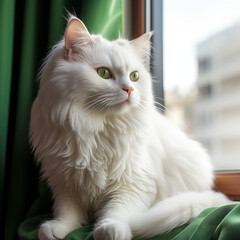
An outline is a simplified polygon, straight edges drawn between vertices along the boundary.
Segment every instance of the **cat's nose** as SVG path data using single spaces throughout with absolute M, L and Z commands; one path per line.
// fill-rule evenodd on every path
M 130 96 L 132 91 L 135 90 L 133 89 L 135 88 L 128 86 L 121 88 L 128 93 L 128 96 Z

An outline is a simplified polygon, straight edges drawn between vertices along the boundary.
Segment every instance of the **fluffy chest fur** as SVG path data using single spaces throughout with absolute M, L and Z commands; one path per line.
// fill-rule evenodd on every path
M 144 150 L 144 146 L 143 142 L 145 138 L 145 134 L 144 130 L 140 131 L 136 131 L 136 127 L 131 126 L 132 124 L 136 125 L 136 122 L 126 117 L 118 117 L 120 118 L 107 119 L 105 123 L 103 123 L 103 127 L 100 131 L 94 132 L 90 132 L 83 129 L 81 130 L 81 134 L 75 133 L 73 144 L 77 144 L 77 152 L 67 160 L 69 167 L 74 169 L 75 182 L 78 184 L 80 189 L 85 188 L 89 190 L 94 194 L 105 189 L 109 183 L 115 181 L 123 184 L 127 182 L 134 171 L 141 167 L 141 163 L 137 162 L 141 154 Z M 137 121 L 138 124 L 143 126 L 141 121 Z
M 97 116 L 81 113 L 69 105 L 68 116 L 65 121 L 60 124 L 50 125 L 42 123 L 46 121 L 43 115 L 39 114 L 38 98 L 32 111 L 36 110 L 39 116 L 36 126 L 41 124 L 41 131 L 37 132 L 34 138 L 34 145 L 38 146 L 35 151 L 42 165 L 43 171 L 43 176 L 49 181 L 52 188 L 64 187 L 71 192 L 81 196 L 82 201 L 86 202 L 93 201 L 100 197 L 106 199 L 106 195 L 112 194 L 124 185 L 135 182 L 139 178 L 147 174 L 148 169 L 143 158 L 146 148 L 148 119 L 148 115 L 144 116 L 138 116 L 142 113 L 137 110 L 134 114 L 135 117 L 131 117 L 127 114 L 117 116 L 109 116 L 104 118 Z M 47 144 L 43 139 L 48 139 Z

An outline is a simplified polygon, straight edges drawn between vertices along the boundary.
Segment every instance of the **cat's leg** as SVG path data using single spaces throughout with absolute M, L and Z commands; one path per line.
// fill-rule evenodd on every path
M 42 240 L 55 240 L 62 239 L 69 233 L 75 229 L 76 229 L 86 222 L 86 218 L 85 213 L 81 207 L 79 202 L 69 196 L 64 195 L 60 194 L 60 195 L 55 196 L 54 207 L 53 205 L 54 213 L 54 218 L 53 220 L 49 220 L 41 224 L 39 228 L 38 235 L 39 239 Z
M 132 216 L 147 209 L 149 206 L 151 201 L 149 196 L 145 196 L 145 201 L 139 196 L 134 194 L 132 191 L 128 191 L 128 193 L 118 193 L 112 200 L 107 203 L 103 209 L 99 212 L 98 220 L 95 226 L 94 233 L 94 240 L 128 240 L 132 239 L 132 234 L 129 222 Z

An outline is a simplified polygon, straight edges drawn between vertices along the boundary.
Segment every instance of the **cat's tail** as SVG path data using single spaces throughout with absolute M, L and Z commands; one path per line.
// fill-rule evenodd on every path
M 169 231 L 176 227 L 186 223 L 192 220 L 198 216 L 204 209 L 211 207 L 220 206 L 233 203 L 228 198 L 222 194 L 211 191 L 206 191 L 202 192 L 185 192 L 164 200 L 158 203 L 151 208 L 145 212 L 133 217 L 130 223 L 133 235 L 138 236 L 150 237 L 156 235 Z

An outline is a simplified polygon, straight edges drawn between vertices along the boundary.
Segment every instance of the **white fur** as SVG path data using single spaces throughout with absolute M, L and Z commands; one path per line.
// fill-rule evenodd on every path
M 39 239 L 61 239 L 71 231 L 91 221 L 95 221 L 94 239 L 99 240 L 103 239 L 116 240 L 127 240 L 134 236 L 142 235 L 150 236 L 165 232 L 196 217 L 204 208 L 229 203 L 223 195 L 212 192 L 213 176 L 212 167 L 208 156 L 199 144 L 191 140 L 183 133 L 171 125 L 155 108 L 152 93 L 151 77 L 144 65 L 143 54 L 139 54 L 139 44 L 142 44 L 142 49 L 148 49 L 148 39 L 144 36 L 137 44 L 121 39 L 111 42 L 104 39 L 100 36 L 82 37 L 78 36 L 66 52 L 64 40 L 55 46 L 46 61 L 40 75 L 40 87 L 38 95 L 32 107 L 30 130 L 30 138 L 38 161 L 42 167 L 42 174 L 47 180 L 54 196 L 54 219 L 43 223 L 39 230 Z M 98 76 L 96 69 L 103 66 L 109 68 L 114 75 L 114 79 L 103 79 Z M 136 82 L 131 82 L 128 75 L 136 69 L 139 73 L 140 79 Z M 126 92 L 122 90 L 122 86 L 130 86 L 135 88 L 129 98 Z

